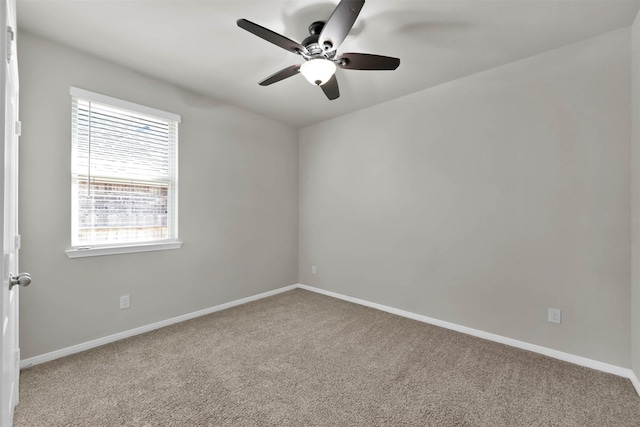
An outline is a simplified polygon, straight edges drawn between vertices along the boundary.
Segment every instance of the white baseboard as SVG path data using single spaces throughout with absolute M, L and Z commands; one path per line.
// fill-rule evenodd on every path
M 264 298 L 295 289 L 298 285 L 294 284 L 237 300 L 215 306 L 205 309 L 172 318 L 118 333 L 61 349 L 33 357 L 21 360 L 20 365 L 20 369 L 46 362 L 106 344 L 174 324 L 243 304 Z
M 637 392 L 640 396 L 640 382 L 632 370 L 537 345 L 514 339 L 425 316 L 383 305 L 302 284 L 297 284 L 280 288 L 183 315 L 136 328 L 51 352 L 21 360 L 20 365 L 21 369 L 46 362 L 123 339 L 198 317 L 299 288 L 372 308 L 473 336 L 514 347 L 530 351 L 589 368 L 627 378 L 631 381 Z
M 630 370 L 630 376 L 628 377 L 632 383 L 639 396 L 640 394 L 640 382 L 635 374 L 636 373 L 632 370 Z
M 640 382 L 633 371 L 631 369 L 625 368 L 541 346 L 510 338 L 452 323 L 379 304 L 302 284 L 298 284 L 299 288 L 358 304 L 415 320 L 463 333 L 491 341 L 526 350 L 589 368 L 623 377 L 630 379 L 638 394 L 640 395 Z

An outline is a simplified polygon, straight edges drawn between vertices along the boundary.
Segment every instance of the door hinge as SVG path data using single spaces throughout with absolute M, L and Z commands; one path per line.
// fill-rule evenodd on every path
M 15 236 L 15 248 L 16 250 L 20 250 L 21 248 L 21 235 L 19 234 Z
M 10 63 L 13 55 L 13 42 L 15 34 L 11 26 L 8 26 L 7 29 L 7 47 L 6 45 L 7 51 L 7 62 Z
M 21 135 L 22 129 L 22 125 L 21 121 L 17 120 L 15 124 L 15 130 L 16 136 L 20 137 Z

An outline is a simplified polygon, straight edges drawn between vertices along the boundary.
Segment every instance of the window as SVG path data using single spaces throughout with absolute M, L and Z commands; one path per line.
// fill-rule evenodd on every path
M 177 235 L 177 153 L 179 116 L 174 114 L 135 104 L 76 88 L 71 88 L 72 102 L 72 166 L 71 171 L 72 193 L 72 224 L 71 249 L 66 252 L 71 257 L 178 248 L 181 244 Z

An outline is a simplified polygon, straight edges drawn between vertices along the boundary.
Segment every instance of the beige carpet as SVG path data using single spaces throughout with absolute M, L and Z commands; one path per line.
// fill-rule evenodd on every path
M 21 402 L 16 410 L 15 426 L 378 426 L 640 426 L 640 400 L 629 380 L 538 355 L 301 290 L 296 290 L 141 335 L 24 370 L 21 375 Z

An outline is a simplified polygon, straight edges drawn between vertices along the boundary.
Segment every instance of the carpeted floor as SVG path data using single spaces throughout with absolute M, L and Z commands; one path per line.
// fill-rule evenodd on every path
M 640 426 L 640 400 L 629 380 L 542 356 L 302 290 L 293 291 L 178 324 L 24 370 L 21 374 L 20 403 L 15 414 L 15 426 L 379 426 Z

